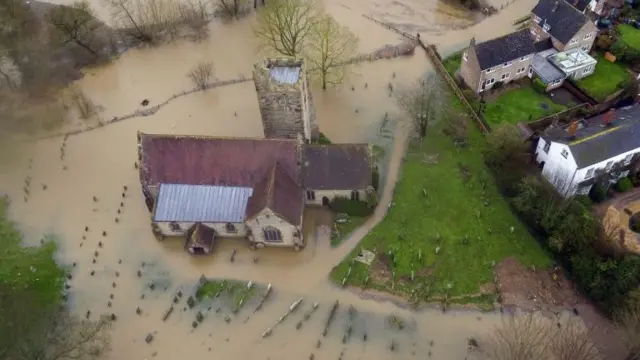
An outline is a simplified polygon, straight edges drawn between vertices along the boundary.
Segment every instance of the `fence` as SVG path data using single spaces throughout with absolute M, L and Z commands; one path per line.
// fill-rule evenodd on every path
M 456 96 L 467 109 L 469 113 L 484 134 L 488 134 L 490 131 L 489 125 L 482 119 L 478 115 L 472 106 L 468 101 L 455 81 L 447 71 L 442 63 L 441 57 L 436 48 L 433 44 L 427 46 L 418 38 L 418 43 L 425 51 L 430 59 L 434 64 L 437 71 L 441 74 Z
M 575 118 L 582 110 L 589 110 L 591 105 L 587 103 L 583 103 L 557 113 L 532 121 L 525 124 L 534 131 L 539 131 L 543 130 L 550 125 L 557 121 L 562 124 L 569 122 Z

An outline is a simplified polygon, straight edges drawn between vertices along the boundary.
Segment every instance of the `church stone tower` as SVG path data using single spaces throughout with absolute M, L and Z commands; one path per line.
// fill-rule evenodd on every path
M 285 58 L 283 59 L 268 59 L 255 65 L 253 74 L 265 136 L 267 138 L 279 138 L 298 139 L 300 135 L 307 142 L 318 138 L 319 133 L 315 118 L 315 112 L 309 87 L 309 81 L 303 60 Z

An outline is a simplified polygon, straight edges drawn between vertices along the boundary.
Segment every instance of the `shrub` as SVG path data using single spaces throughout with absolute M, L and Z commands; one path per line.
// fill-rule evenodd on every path
M 547 85 L 540 79 L 539 78 L 535 78 L 532 83 L 533 87 L 533 89 L 537 92 L 541 94 L 545 94 L 546 92 Z
M 314 144 L 327 145 L 332 144 L 332 142 L 328 139 L 324 133 L 320 132 L 319 135 L 318 139 L 313 141 Z
M 587 208 L 591 207 L 593 203 L 592 199 L 589 196 L 585 195 L 578 195 L 574 197 L 574 200 L 581 204 Z
M 497 90 L 503 87 L 504 83 L 501 81 L 496 81 L 491 88 L 493 90 Z
M 589 193 L 589 196 L 591 200 L 595 203 L 599 203 L 603 201 L 607 198 L 607 189 L 603 187 L 600 183 L 596 183 L 591 189 Z
M 379 170 L 378 166 L 375 166 L 372 173 L 372 184 L 373 188 L 377 191 L 379 190 L 380 176 Z
M 368 206 L 367 202 L 354 200 L 344 197 L 337 196 L 330 202 L 329 206 L 331 210 L 337 213 L 344 213 L 351 216 L 355 216 L 362 217 L 370 215 L 374 209 Z
M 598 37 L 596 41 L 596 47 L 604 51 L 609 51 L 614 41 L 613 37 L 612 39 L 608 34 L 603 34 L 599 36 Z
M 633 187 L 631 180 L 627 177 L 624 177 L 617 182 L 616 187 L 615 187 L 617 192 L 623 193 L 627 191 Z

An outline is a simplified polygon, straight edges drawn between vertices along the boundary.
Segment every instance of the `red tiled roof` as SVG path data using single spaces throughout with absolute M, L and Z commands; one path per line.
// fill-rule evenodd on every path
M 276 162 L 297 182 L 298 178 L 298 152 L 299 146 L 297 140 L 283 140 L 236 138 L 223 138 L 192 136 L 154 135 L 139 133 L 140 168 L 141 182 L 145 185 L 156 185 L 162 183 L 200 185 L 243 186 L 252 187 L 262 180 L 265 175 Z
M 305 188 L 315 190 L 325 189 L 330 190 L 350 190 L 363 189 L 372 184 L 372 162 L 370 150 L 368 144 L 330 144 L 328 145 L 306 145 L 304 149 L 305 164 L 301 174 L 303 178 L 302 183 Z
M 268 208 L 293 225 L 297 226 L 301 224 L 303 210 L 304 206 L 303 189 L 290 176 L 279 163 L 275 163 L 262 180 L 254 188 L 253 196 L 249 198 L 247 209 L 247 218 L 253 217 L 266 208 Z

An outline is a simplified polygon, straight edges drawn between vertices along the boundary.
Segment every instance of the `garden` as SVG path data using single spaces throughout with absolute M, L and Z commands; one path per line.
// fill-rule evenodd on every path
M 494 87 L 492 91 L 488 93 L 488 97 L 484 99 L 485 104 L 480 107 L 480 102 L 476 95 L 469 90 L 464 90 L 463 92 L 468 101 L 477 109 L 481 109 L 482 115 L 487 123 L 492 127 L 502 123 L 508 123 L 527 122 L 531 121 L 566 110 L 566 106 L 554 102 L 544 91 L 538 91 L 527 78 L 520 85 L 514 87 L 510 84 L 508 89 L 499 89 L 500 85 Z M 461 61 L 461 53 L 457 53 L 442 61 L 447 72 L 455 78 L 455 73 L 459 69 Z
M 331 276 L 335 282 L 362 288 L 372 288 L 400 295 L 412 301 L 448 301 L 452 303 L 473 303 L 492 306 L 495 301 L 494 266 L 507 257 L 515 256 L 526 267 L 534 266 L 544 268 L 551 264 L 550 258 L 512 212 L 508 203 L 500 194 L 484 162 L 483 153 L 485 142 L 479 130 L 462 117 L 457 121 L 442 121 L 431 126 L 422 142 L 411 146 L 402 170 L 401 179 L 396 186 L 394 200 L 385 219 L 370 232 L 346 259 L 332 271 Z M 357 260 L 366 252 L 375 254 L 375 260 L 368 265 Z M 463 112 L 457 102 L 457 113 Z
M 593 57 L 598 61 L 594 73 L 580 80 L 576 81 L 576 85 L 588 94 L 598 101 L 602 102 L 609 96 L 613 94 L 627 86 L 630 80 L 630 75 L 624 65 L 618 61 L 614 62 L 610 62 L 599 54 Z

